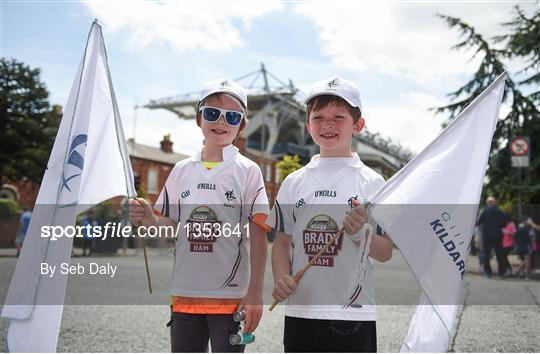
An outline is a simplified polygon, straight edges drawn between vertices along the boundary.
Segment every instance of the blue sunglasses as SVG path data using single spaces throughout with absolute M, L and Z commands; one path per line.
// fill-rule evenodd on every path
M 241 112 L 231 110 L 223 109 L 217 107 L 207 106 L 203 106 L 199 108 L 199 112 L 202 112 L 202 117 L 206 122 L 214 123 L 218 121 L 221 115 L 224 115 L 226 123 L 231 126 L 238 126 L 241 122 L 245 115 Z

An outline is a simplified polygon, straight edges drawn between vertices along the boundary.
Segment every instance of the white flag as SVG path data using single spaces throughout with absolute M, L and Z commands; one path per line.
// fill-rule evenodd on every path
M 469 248 L 493 136 L 503 95 L 506 73 L 503 73 L 458 116 L 441 134 L 384 185 L 371 199 L 370 211 L 372 216 L 390 236 L 403 255 L 424 292 L 401 350 L 419 352 L 444 352 L 448 350 L 453 334 Z
M 42 182 L 28 230 L 2 311 L 2 316 L 11 320 L 8 332 L 8 347 L 11 352 L 52 352 L 56 351 L 68 275 L 60 275 L 59 264 L 70 261 L 73 238 L 63 236 L 55 240 L 41 236 L 41 226 L 74 226 L 76 215 L 94 205 L 118 195 L 132 197 L 136 195 L 133 183 L 133 176 L 108 66 L 101 27 L 94 21 L 89 34 L 84 54 L 71 90 Z M 41 263 L 58 266 L 54 276 L 41 275 L 40 267 Z

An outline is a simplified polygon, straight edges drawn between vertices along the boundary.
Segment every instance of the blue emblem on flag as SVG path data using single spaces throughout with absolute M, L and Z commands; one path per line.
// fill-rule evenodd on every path
M 77 151 L 77 147 L 82 144 L 86 144 L 88 138 L 87 134 L 79 134 L 73 138 L 71 145 L 70 144 L 68 159 L 66 168 L 64 170 L 62 179 L 63 179 L 61 190 L 65 187 L 70 193 L 71 191 L 68 182 L 74 178 L 81 175 L 82 171 L 84 164 L 84 158 L 82 154 Z M 72 174 L 66 178 L 66 170 L 68 170 L 69 165 L 76 166 L 81 172 L 76 172 Z M 71 170 L 73 168 L 69 168 Z

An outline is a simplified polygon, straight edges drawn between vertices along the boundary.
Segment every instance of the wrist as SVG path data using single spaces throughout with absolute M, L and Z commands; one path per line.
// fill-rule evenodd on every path
M 262 286 L 249 286 L 247 291 L 246 296 L 262 296 L 263 291 Z
M 274 278 L 274 286 L 275 284 L 276 286 L 279 281 L 284 279 L 288 277 L 291 277 L 290 273 L 283 273 L 281 274 L 277 274 L 279 275 Z
M 245 295 L 243 299 L 245 300 L 248 299 L 249 304 L 253 305 L 254 304 L 262 304 L 263 294 L 262 296 L 262 291 L 249 291 L 249 289 L 246 295 Z

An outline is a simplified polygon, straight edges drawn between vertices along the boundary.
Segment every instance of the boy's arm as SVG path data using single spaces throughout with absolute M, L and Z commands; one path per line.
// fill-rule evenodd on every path
M 359 201 L 355 200 L 353 203 L 354 207 L 347 214 L 343 221 L 343 227 L 349 235 L 353 235 L 359 232 L 366 223 L 368 223 L 368 215 L 366 209 L 361 205 Z M 385 262 L 391 259 L 393 248 L 393 243 L 386 233 L 382 235 L 373 234 L 369 256 L 381 262 Z
M 272 294 L 275 300 L 282 301 L 286 299 L 291 294 L 296 290 L 296 283 L 291 275 L 291 267 L 292 261 L 290 256 L 291 242 L 292 237 L 280 231 L 276 230 L 276 235 L 272 249 L 272 266 L 275 286 Z
M 268 248 L 267 234 L 262 227 L 254 223 L 250 223 L 249 227 L 250 233 L 250 247 L 251 269 L 251 274 L 248 293 L 257 294 L 262 296 L 264 281 L 265 270 Z
M 262 316 L 263 288 L 264 282 L 265 268 L 268 248 L 268 244 L 266 232 L 262 227 L 255 223 L 250 222 L 249 226 L 250 236 L 250 251 L 251 275 L 247 294 L 242 300 L 239 308 L 244 309 L 246 314 L 245 324 L 243 330 L 246 333 L 251 333 L 256 329 Z
M 369 254 L 370 257 L 380 262 L 386 262 L 392 258 L 393 247 L 393 243 L 389 236 L 385 233 L 384 235 L 375 235 L 372 237 L 370 253 Z

